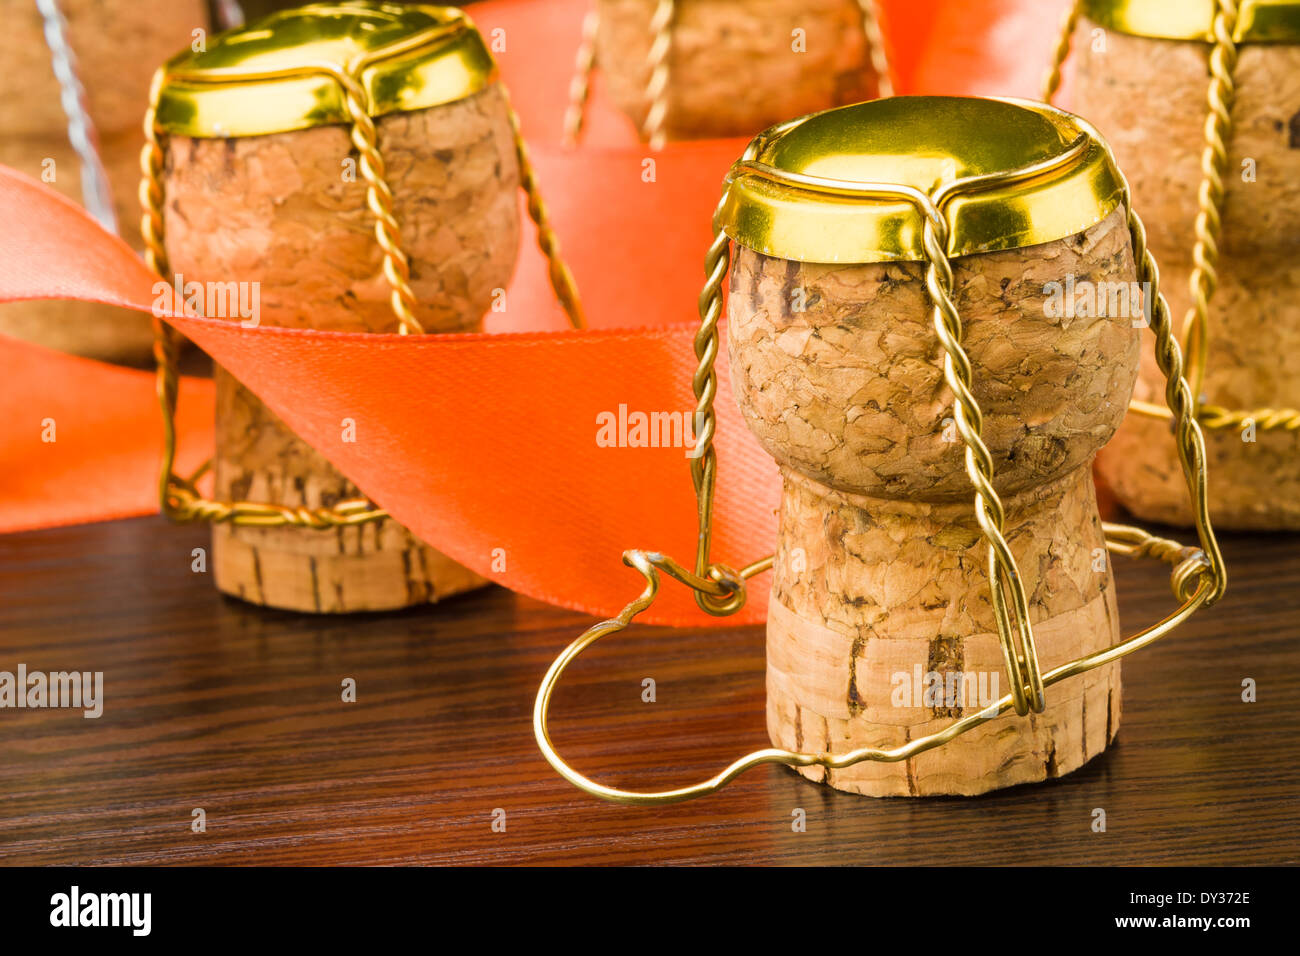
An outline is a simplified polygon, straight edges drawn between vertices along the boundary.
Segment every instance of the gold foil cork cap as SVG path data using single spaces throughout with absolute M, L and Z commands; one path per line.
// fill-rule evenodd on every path
M 718 226 L 737 243 L 764 254 L 802 262 L 849 263 L 925 260 L 924 237 L 927 212 L 943 216 L 948 225 L 947 255 L 956 256 L 1027 247 L 1063 239 L 1097 225 L 1123 201 L 1126 187 L 1105 141 L 1081 118 L 1041 103 L 1007 99 L 911 96 L 877 100 L 825 111 L 773 127 L 755 138 L 728 174 L 726 194 L 718 212 Z
M 1103 28 L 1126 34 L 1163 39 L 1214 42 L 1213 23 L 1220 6 L 1217 0 L 1082 0 L 1081 14 Z M 1300 43 L 1300 0 L 1240 0 L 1233 40 L 1239 43 Z
M 470 97 L 497 80 L 496 66 L 473 21 L 455 7 L 357 1 L 319 3 L 282 11 L 209 39 L 205 50 L 182 52 L 164 65 L 158 91 L 156 125 L 167 133 L 201 138 L 253 136 L 351 122 L 344 88 L 347 80 L 363 95 L 366 112 L 373 117 L 428 108 Z

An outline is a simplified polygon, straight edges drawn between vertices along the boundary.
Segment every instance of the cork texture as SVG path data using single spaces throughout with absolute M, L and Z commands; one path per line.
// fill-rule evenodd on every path
M 1300 45 L 1249 44 L 1240 47 L 1233 136 L 1229 146 L 1218 287 L 1211 304 L 1209 323 L 1210 356 L 1202 391 L 1207 402 L 1236 410 L 1300 406 L 1300 186 Z M 1190 282 L 1208 82 L 1209 45 L 1106 33 L 1104 52 L 1094 45 L 1092 24 L 1083 22 L 1075 39 L 1076 108 L 1106 134 L 1131 184 L 1136 208 L 1147 224 L 1151 246 L 1161 268 L 1161 285 L 1180 333 L 1191 302 Z M 1224 528 L 1300 530 L 1300 433 L 1207 429 L 1211 518 Z M 1142 519 L 1190 525 L 1191 510 L 1175 446 L 1165 423 L 1132 415 L 1110 448 L 1099 457 L 1099 468 L 1121 502 Z M 1136 398 L 1163 403 L 1164 386 L 1148 335 Z
M 942 352 L 934 332 L 921 262 L 844 265 L 794 263 L 739 248 L 732 269 L 729 321 L 733 377 L 747 423 L 777 462 L 839 490 L 879 497 L 945 501 L 969 499 L 970 487 L 961 464 L 959 439 L 951 426 L 952 396 L 942 377 Z M 1045 286 L 1073 274 L 1078 283 L 1132 283 L 1135 270 L 1123 213 L 1118 209 L 1091 230 L 1056 243 L 954 260 L 955 303 L 964 322 L 963 346 L 978 370 L 972 389 L 984 413 L 984 438 L 994 457 L 995 486 L 1000 493 L 1015 493 L 1084 465 L 1111 436 L 1125 414 L 1138 356 L 1138 333 L 1129 317 L 1051 317 Z M 790 302 L 804 301 L 805 312 L 791 312 Z
M 963 447 L 951 422 L 952 395 L 942 380 L 942 359 L 919 263 L 837 265 L 794 263 L 738 248 L 732 272 L 728 333 L 734 386 L 747 423 L 782 467 L 784 489 L 768 631 L 768 728 L 776 746 L 839 753 L 865 746 L 894 748 L 987 704 L 898 704 L 893 695 L 898 674 L 970 674 L 998 697 L 1009 691 L 988 592 L 984 550 L 963 465 Z M 1130 315 L 1069 314 L 1049 307 L 1047 285 L 1073 275 L 1077 283 L 1132 283 L 1134 266 L 1122 209 L 1084 233 L 1040 246 L 954 260 L 955 292 L 999 491 L 1007 511 L 1006 535 L 1023 577 L 1044 670 L 1119 640 L 1112 581 L 1090 471 L 1092 459 L 1119 426 L 1137 376 L 1139 337 Z M 874 795 L 973 794 L 1068 773 L 1104 749 L 1119 728 L 1120 673 L 1116 663 L 1050 688 L 1047 712 L 1029 718 L 1003 717 L 946 746 L 900 763 L 864 763 L 840 772 L 809 768 L 807 775 L 841 789 Z
M 138 0 L 60 0 L 91 118 L 95 125 L 100 155 L 111 187 L 120 233 L 131 246 L 140 247 L 138 191 L 144 117 L 152 74 L 158 65 L 193 41 L 193 30 L 208 27 L 206 5 L 200 0 L 143 3 Z M 0 63 L 4 63 L 7 95 L 0 102 L 0 162 L 41 180 L 75 201 L 83 202 L 80 163 L 68 139 L 66 122 L 39 11 L 31 0 L 0 0 L 6 30 L 0 33 Z M 134 311 L 87 303 L 51 300 L 0 305 L 0 332 L 54 348 L 106 361 L 145 364 L 149 359 L 153 340 L 150 317 Z
M 876 89 L 862 27 L 862 13 L 855 0 L 693 0 L 678 4 L 669 57 L 669 94 L 665 133 L 673 139 L 753 135 L 773 124 L 817 111 L 872 98 Z M 640 129 L 650 107 L 646 92 L 650 76 L 648 60 L 653 38 L 650 27 L 656 0 L 596 0 L 601 20 L 597 37 L 597 61 L 610 96 Z M 802 30 L 803 51 L 796 51 L 796 30 Z
M 261 321 L 268 325 L 356 331 L 395 332 L 396 324 L 358 160 L 344 126 L 327 126 L 285 133 L 235 139 L 170 138 L 167 149 L 165 230 L 172 270 L 192 277 L 261 282 Z M 425 110 L 383 116 L 377 124 L 395 211 L 412 264 L 411 285 L 418 303 L 414 312 L 427 333 L 475 330 L 490 306 L 494 289 L 503 288 L 511 277 L 519 243 L 518 170 L 507 107 L 499 87 L 493 86 L 463 100 Z
M 1010 691 L 989 598 L 980 531 L 969 503 L 913 504 L 835 492 L 792 472 L 786 474 L 768 630 L 768 728 L 775 746 L 838 753 L 862 747 L 898 747 L 978 711 Z M 804 775 L 842 789 L 877 796 L 969 795 L 1064 775 L 1104 750 L 1118 731 L 1121 701 L 1120 668 L 1118 661 L 1047 688 L 1047 710 L 1025 718 L 1009 715 L 972 730 L 940 748 L 894 763 L 864 762 L 842 770 L 805 768 Z M 1082 466 L 1061 479 L 1008 500 L 1007 538 L 1023 574 L 1040 663 L 1044 671 L 1116 643 L 1120 638 L 1112 578 L 1103 552 L 1104 538 L 1088 469 Z M 915 675 L 938 674 L 944 690 L 928 702 Z
M 171 139 L 167 153 L 165 226 L 170 264 L 186 280 L 260 282 L 260 322 L 271 325 L 350 331 L 388 332 L 397 329 L 360 170 L 352 178 L 344 161 L 357 161 L 343 127 L 324 127 L 236 140 Z M 424 111 L 386 116 L 378 122 L 380 143 L 411 268 L 417 316 L 428 333 L 478 329 L 495 290 L 508 284 L 519 241 L 518 171 L 506 103 L 497 86 L 472 97 Z M 381 610 L 434 600 L 486 583 L 390 521 L 339 531 L 215 526 L 214 561 L 218 588 L 253 602 L 306 611 Z M 358 490 L 229 375 L 218 373 L 216 497 L 318 507 L 358 495 Z
M 152 361 L 153 332 L 151 316 L 138 311 L 72 300 L 51 299 L 0 304 L 0 335 L 7 335 L 54 349 L 101 361 L 143 368 L 149 367 Z
M 387 519 L 354 527 L 320 531 L 289 527 L 273 528 L 215 526 L 213 563 L 217 588 L 252 603 L 300 611 L 327 613 L 390 609 L 433 601 L 484 585 L 485 580 L 420 541 L 394 521 Z M 216 368 L 217 399 L 216 491 L 218 498 L 303 506 L 309 508 L 325 507 L 362 495 L 359 489 L 335 470 L 324 457 L 298 438 L 248 390 L 220 367 Z

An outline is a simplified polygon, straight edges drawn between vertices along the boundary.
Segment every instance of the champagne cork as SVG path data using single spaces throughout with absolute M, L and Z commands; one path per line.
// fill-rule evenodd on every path
M 1267 43 L 1252 32 L 1251 4 L 1241 4 L 1231 137 L 1228 141 L 1221 237 L 1218 243 L 1217 285 L 1208 313 L 1208 360 L 1200 393 L 1205 404 L 1243 412 L 1264 408 L 1300 408 L 1300 3 L 1253 4 L 1254 8 L 1292 19 L 1275 21 Z M 1161 265 L 1162 282 L 1180 337 L 1193 301 L 1191 286 L 1210 71 L 1212 4 L 1187 3 L 1178 17 L 1158 21 L 1165 28 L 1184 21 L 1197 27 L 1195 37 L 1133 35 L 1130 21 L 1116 20 L 1087 4 L 1074 36 L 1075 108 L 1096 122 L 1109 139 L 1132 187 L 1134 205 L 1147 223 L 1151 247 Z M 1246 422 L 1225 428 L 1206 428 L 1205 437 L 1211 483 L 1210 516 L 1217 526 L 1239 529 L 1300 529 L 1300 430 L 1270 430 Z M 1192 518 L 1169 421 L 1132 415 L 1099 460 L 1100 471 L 1122 505 L 1142 519 L 1187 526 Z M 1164 404 L 1164 387 L 1148 341 L 1135 398 L 1159 405 Z M 1158 5 L 1129 1 L 1134 10 Z
M 677 0 L 668 34 L 665 133 L 669 140 L 753 135 L 772 124 L 797 116 L 877 96 L 871 49 L 864 28 L 864 9 L 856 0 Z M 643 131 L 652 102 L 654 19 L 659 0 L 596 0 L 599 21 L 595 55 L 611 98 Z
M 767 632 L 767 724 L 774 746 L 795 751 L 838 754 L 865 747 L 896 748 L 980 711 L 1010 691 L 990 595 L 985 540 L 977 521 L 926 283 L 920 216 L 897 198 L 852 206 L 836 188 L 773 185 L 773 176 L 737 166 L 721 218 L 736 246 L 730 280 L 728 335 L 734 392 L 750 428 L 779 464 L 784 484 Z M 1067 114 L 997 101 L 910 97 L 839 109 L 757 141 L 755 164 L 838 183 L 892 182 L 930 193 L 955 181 L 1055 161 L 1088 136 L 1087 158 L 1057 168 L 1048 184 L 961 196 L 952 235 L 953 292 L 1005 519 L 1004 535 L 1021 573 L 1042 671 L 1111 646 L 1120 639 L 1115 595 L 1091 473 L 1091 462 L 1122 421 L 1138 371 L 1139 335 L 1130 315 L 1069 315 L 1052 300 L 1053 283 L 1134 288 L 1135 268 L 1116 172 L 1094 130 Z M 1043 712 L 1004 716 L 910 759 L 799 771 L 834 788 L 876 796 L 967 795 L 1065 775 L 1104 751 L 1118 732 L 1121 708 L 1120 666 L 1116 661 L 1048 687 Z
M 150 79 L 156 67 L 179 47 L 196 41 L 196 32 L 209 26 L 204 0 L 58 0 L 69 63 L 84 91 L 84 107 L 93 126 L 98 154 L 108 181 L 119 234 L 133 247 L 140 248 L 138 188 L 140 151 L 145 142 L 140 122 L 148 103 Z M 0 102 L 0 161 L 42 181 L 79 203 L 84 203 L 81 161 L 69 137 L 69 126 L 41 11 L 33 0 L 0 0 L 0 12 L 7 27 L 0 34 L 0 61 L 5 67 L 7 95 Z M 153 339 L 150 316 L 131 310 L 67 300 L 47 300 L 0 305 L 0 333 L 92 358 L 141 365 L 149 361 Z
M 377 140 L 410 273 L 414 316 L 425 333 L 477 331 L 495 293 L 510 280 L 519 241 L 518 172 L 510 110 L 478 33 L 459 10 L 417 6 L 337 4 L 278 14 L 225 36 L 207 59 L 173 61 L 157 116 L 167 133 L 163 180 L 166 251 L 171 271 L 188 281 L 230 283 L 258 290 L 259 324 L 353 332 L 394 332 L 398 327 L 358 152 L 341 117 L 256 116 L 257 123 L 287 127 L 218 137 L 187 124 L 186 98 L 213 96 L 185 76 L 234 64 L 297 66 L 328 56 L 370 58 L 361 80 L 370 87 Z M 213 558 L 216 584 L 222 591 L 254 603 L 309 612 L 383 610 L 434 601 L 487 583 L 388 519 L 326 530 L 215 524 Z M 362 492 L 294 434 L 244 385 L 217 369 L 216 498 L 308 508 L 329 507 Z M 373 91 L 393 88 L 399 76 L 423 77 L 430 103 L 388 103 Z M 200 100 L 235 133 L 246 89 L 231 87 L 228 101 Z M 336 94 L 338 84 L 324 76 L 314 79 L 319 100 Z M 253 94 L 274 103 L 277 91 L 254 84 Z M 415 43 L 416 51 L 388 57 L 387 49 Z M 364 442 L 365 423 L 354 422 L 357 441 Z M 247 322 L 244 314 L 211 316 Z M 424 32 L 431 38 L 421 46 L 413 39 Z

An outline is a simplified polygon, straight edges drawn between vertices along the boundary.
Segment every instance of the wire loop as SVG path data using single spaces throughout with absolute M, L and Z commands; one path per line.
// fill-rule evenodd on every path
M 1012 171 L 955 181 L 931 193 L 879 184 L 824 183 L 755 163 L 753 145 L 744 156 L 746 168 L 786 184 L 831 188 L 867 200 L 910 201 L 923 215 L 927 291 L 933 310 L 935 333 L 944 351 L 944 377 L 954 396 L 953 417 L 965 447 L 965 470 L 975 492 L 973 509 L 988 547 L 988 584 L 1011 691 L 993 706 L 954 721 L 941 730 L 892 749 L 864 748 L 840 754 L 796 752 L 775 748 L 753 751 L 704 782 L 671 790 L 647 792 L 623 790 L 600 784 L 571 767 L 555 750 L 547 724 L 551 696 L 563 672 L 576 657 L 601 638 L 624 629 L 657 598 L 661 571 L 693 590 L 697 604 L 710 614 L 732 614 L 745 605 L 745 581 L 773 565 L 770 555 L 737 573 L 710 561 L 712 511 L 717 462 L 714 446 L 716 374 L 723 283 L 730 263 L 730 241 L 714 215 L 715 237 L 705 258 L 706 283 L 698 301 L 700 327 L 694 342 L 699 364 L 693 378 L 698 433 L 691 468 L 697 494 L 699 531 L 694 575 L 660 552 L 627 551 L 623 562 L 642 573 L 646 588 L 617 617 L 598 623 L 570 644 L 549 667 L 535 699 L 533 722 L 537 745 L 553 768 L 572 784 L 592 795 L 629 804 L 670 803 L 714 792 L 750 768 L 769 763 L 842 769 L 863 761 L 897 762 L 939 746 L 1011 710 L 1022 716 L 1046 708 L 1045 687 L 1121 658 L 1161 638 L 1198 609 L 1218 601 L 1226 586 L 1226 572 L 1209 518 L 1204 441 L 1165 299 L 1160 291 L 1158 268 L 1147 246 L 1145 228 L 1132 206 L 1128 183 L 1123 181 L 1123 204 L 1137 275 L 1154 297 L 1150 326 L 1155 338 L 1156 361 L 1167 382 L 1166 399 L 1193 508 L 1200 547 L 1191 548 L 1131 526 L 1103 524 L 1108 551 L 1136 558 L 1154 558 L 1173 565 L 1170 584 L 1181 605 L 1164 620 L 1114 645 L 1041 673 L 1022 580 L 1004 535 L 1005 510 L 993 485 L 993 456 L 981 438 L 983 415 L 972 390 L 973 369 L 961 343 L 963 323 L 952 299 L 953 273 L 947 252 L 948 222 L 943 208 L 964 191 L 1009 185 L 1083 154 L 1076 142 L 1059 158 Z

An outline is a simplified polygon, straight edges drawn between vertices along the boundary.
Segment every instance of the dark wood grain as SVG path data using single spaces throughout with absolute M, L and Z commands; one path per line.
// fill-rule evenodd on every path
M 207 544 L 207 531 L 144 519 L 0 537 L 0 669 L 103 670 L 106 708 L 98 721 L 68 710 L 0 710 L 0 859 L 9 864 L 638 863 L 1066 864 L 1275 863 L 1300 861 L 1300 640 L 1300 563 L 1296 537 L 1225 536 L 1232 581 L 1229 598 L 1162 643 L 1124 662 L 1124 722 L 1115 748 L 1066 779 L 973 799 L 875 800 L 826 790 L 781 767 L 760 767 L 715 796 L 664 808 L 628 808 L 589 799 L 554 775 L 535 749 L 529 720 L 536 684 L 556 652 L 590 623 L 590 618 L 492 589 L 412 612 L 331 619 L 267 611 L 218 596 L 207 576 L 190 571 L 190 549 Z M 763 631 L 752 627 L 699 632 L 641 628 L 598 647 L 557 695 L 555 741 L 579 766 L 617 784 L 639 788 L 678 784 L 709 776 L 742 751 L 763 745 Z M 1131 632 L 1173 608 L 1164 566 L 1117 559 L 1124 626 Z M 1240 701 L 1244 677 L 1258 680 L 1259 703 Z M 641 680 L 656 679 L 658 702 L 641 703 Z M 207 833 L 190 832 L 194 807 L 207 810 Z M 341 702 L 341 681 L 356 679 L 358 702 Z M 1107 833 L 1091 833 L 1092 810 L 1106 809 Z M 807 812 L 807 833 L 791 832 L 796 807 Z M 496 807 L 507 811 L 505 834 L 490 828 Z M 640 586 L 628 571 L 629 596 Z

